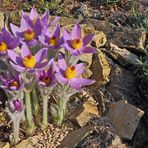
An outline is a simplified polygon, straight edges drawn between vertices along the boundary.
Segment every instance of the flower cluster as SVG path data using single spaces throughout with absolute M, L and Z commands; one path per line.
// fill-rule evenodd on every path
M 48 100 L 52 92 L 55 96 L 55 103 L 51 103 L 50 109 L 53 116 L 54 120 L 57 124 L 61 124 L 63 120 L 67 101 L 71 95 L 79 91 L 81 91 L 84 86 L 91 85 L 94 81 L 94 80 L 82 78 L 82 74 L 84 71 L 85 67 L 84 63 L 77 63 L 79 59 L 80 55 L 84 54 L 95 53 L 97 49 L 90 47 L 90 43 L 94 35 L 92 34 L 82 37 L 81 34 L 81 28 L 79 24 L 75 24 L 71 32 L 68 32 L 65 28 L 61 28 L 58 22 L 59 18 L 57 16 L 52 22 L 49 16 L 49 12 L 47 11 L 42 15 L 38 14 L 35 8 L 33 8 L 29 14 L 23 11 L 22 12 L 22 16 L 19 27 L 11 23 L 10 26 L 12 34 L 8 31 L 7 27 L 3 28 L 0 34 L 0 55 L 8 65 L 8 69 L 9 73 L 1 74 L 0 78 L 1 82 L 0 87 L 4 89 L 6 93 L 14 95 L 12 99 L 9 103 L 8 111 L 9 109 L 12 113 L 16 112 L 18 113 L 23 111 L 24 106 L 25 106 L 25 117 L 27 121 L 28 129 L 31 131 L 35 126 L 32 113 L 32 109 L 34 109 L 35 115 L 40 116 L 38 98 L 37 94 L 40 93 L 43 99 L 43 118 L 42 118 L 38 118 L 39 122 L 42 119 L 42 124 L 45 128 L 48 124 Z M 24 94 L 22 98 L 18 98 L 20 90 Z M 63 47 L 64 49 L 64 53 L 60 52 Z M 24 105 L 21 102 L 25 102 Z

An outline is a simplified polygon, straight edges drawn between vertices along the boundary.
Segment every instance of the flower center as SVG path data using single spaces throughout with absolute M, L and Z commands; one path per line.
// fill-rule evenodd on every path
M 50 77 L 44 77 L 42 78 L 42 82 L 43 82 L 47 85 L 48 85 L 52 82 L 51 81 Z
M 33 68 L 36 64 L 36 60 L 34 56 L 30 55 L 29 55 L 25 57 L 24 56 L 23 62 L 24 66 L 28 68 Z
M 77 73 L 76 70 L 74 66 L 68 66 L 65 72 L 65 76 L 69 79 L 75 78 Z
M 76 49 L 80 49 L 82 46 L 82 41 L 79 39 L 73 39 L 75 40 L 71 40 L 71 42 L 72 48 Z
M 0 51 L 6 51 L 8 48 L 6 43 L 4 42 L 0 42 Z
M 20 86 L 19 82 L 18 82 L 14 80 L 15 81 L 10 82 L 10 87 L 15 86 L 17 88 L 21 87 Z
M 35 32 L 32 30 L 28 30 L 24 32 L 24 37 L 26 41 L 30 41 L 35 38 Z
M 55 46 L 57 45 L 58 39 L 57 37 L 51 37 L 48 42 L 48 44 Z

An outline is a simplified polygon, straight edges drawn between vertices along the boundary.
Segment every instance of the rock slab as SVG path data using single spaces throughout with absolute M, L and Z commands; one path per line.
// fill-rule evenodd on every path
M 115 129 L 115 132 L 122 138 L 128 139 L 131 140 L 135 132 L 139 122 L 144 113 L 143 111 L 130 104 L 125 100 L 121 100 L 111 104 L 109 110 L 109 117 Z

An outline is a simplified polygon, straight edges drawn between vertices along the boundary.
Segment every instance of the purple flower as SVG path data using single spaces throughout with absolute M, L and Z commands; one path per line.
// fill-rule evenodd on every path
M 0 87 L 6 90 L 11 91 L 17 91 L 22 89 L 24 85 L 19 74 L 18 74 L 14 76 L 10 74 L 6 76 L 2 76 L 0 77 L 1 83 L 2 83 Z
M 70 51 L 73 54 L 71 55 L 77 56 L 81 54 L 90 53 L 95 53 L 96 51 L 96 49 L 91 47 L 89 47 L 87 46 L 93 38 L 94 35 L 92 34 L 88 35 L 83 38 L 81 36 L 81 29 L 79 25 L 77 23 L 73 28 L 71 33 L 68 33 L 64 28 L 63 31 L 63 35 L 65 42 L 64 47 L 65 49 Z
M 35 56 L 31 54 L 31 53 L 27 45 L 26 44 L 22 44 L 24 45 L 22 46 L 20 55 L 16 54 L 14 51 L 10 50 L 8 50 L 8 55 L 10 59 L 10 63 L 14 69 L 18 70 L 16 71 L 27 72 L 25 71 L 30 72 L 34 72 L 35 70 L 44 68 L 46 65 L 47 67 L 48 61 L 44 61 L 43 63 L 43 61 L 45 58 L 47 54 L 47 49 L 45 48 L 40 49 L 35 55 Z
M 49 11 L 47 11 L 42 15 L 39 14 L 34 7 L 33 7 L 29 14 L 27 14 L 23 11 L 22 10 L 22 15 L 23 17 L 28 23 L 31 27 L 35 26 L 37 22 L 37 19 L 39 19 L 41 23 L 43 29 L 45 29 L 49 26 L 51 26 L 51 25 L 56 23 L 59 19 L 59 17 L 57 17 L 52 21 L 50 21 L 49 16 Z
M 56 82 L 55 76 L 55 72 L 53 68 L 53 64 L 52 66 L 53 62 L 53 58 L 50 62 L 50 67 L 46 72 L 45 70 L 39 71 L 36 73 L 36 77 L 38 81 L 40 86 L 47 87 L 51 87 L 55 86 Z
M 8 102 L 7 105 L 10 109 L 12 112 L 22 112 L 24 110 L 24 106 L 22 101 L 16 98 L 13 98 L 10 102 L 9 100 L 9 104 Z
M 7 50 L 10 49 L 12 50 L 13 49 L 17 47 L 19 43 L 19 38 L 13 36 L 7 31 L 5 27 L 1 30 L 3 31 L 0 33 L 0 56 L 4 56 L 7 55 Z
M 65 84 L 69 84 L 72 88 L 79 90 L 80 90 L 82 86 L 90 85 L 96 81 L 88 79 L 81 78 L 81 75 L 84 71 L 84 67 L 83 63 L 78 64 L 74 65 L 67 65 L 67 64 L 63 56 L 61 54 L 58 59 L 58 68 L 55 64 L 56 73 L 57 71 L 56 78 L 59 83 Z
M 60 24 L 56 25 L 53 29 L 51 33 L 50 32 L 50 28 L 47 28 L 47 29 L 45 33 L 45 35 L 40 37 L 40 40 L 43 45 L 48 47 L 50 49 L 56 49 L 60 48 L 64 41 L 63 42 L 63 37 L 60 37 L 60 25 L 58 25 Z
M 23 17 L 21 20 L 21 23 L 20 27 L 17 26 L 11 23 L 10 24 L 11 29 L 14 35 L 22 39 L 21 40 L 21 41 L 26 43 L 29 46 L 34 46 L 38 44 L 38 40 L 39 34 L 40 36 L 43 32 L 42 26 L 41 22 L 39 18 L 37 19 L 35 24 L 33 25 L 35 26 L 31 26 L 30 27 L 29 22 L 27 22 Z

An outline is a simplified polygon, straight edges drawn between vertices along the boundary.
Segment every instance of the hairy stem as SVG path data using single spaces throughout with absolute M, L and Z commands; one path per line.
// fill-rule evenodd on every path
M 46 95 L 42 95 L 43 99 L 43 122 L 42 120 L 43 127 L 47 127 L 48 123 L 48 96 Z
M 20 119 L 15 118 L 17 119 L 13 121 L 13 126 L 14 140 L 14 144 L 17 144 L 19 141 L 19 129 L 20 123 Z
M 30 91 L 25 91 L 25 96 L 26 110 L 26 115 L 28 126 L 31 133 L 32 128 L 33 130 L 34 124 L 34 123 L 32 119 L 33 118 L 32 114 L 31 101 L 30 95 Z
M 38 123 L 39 120 L 39 106 L 37 98 L 36 90 L 34 88 L 32 91 L 32 96 L 34 109 L 35 116 L 37 120 Z

